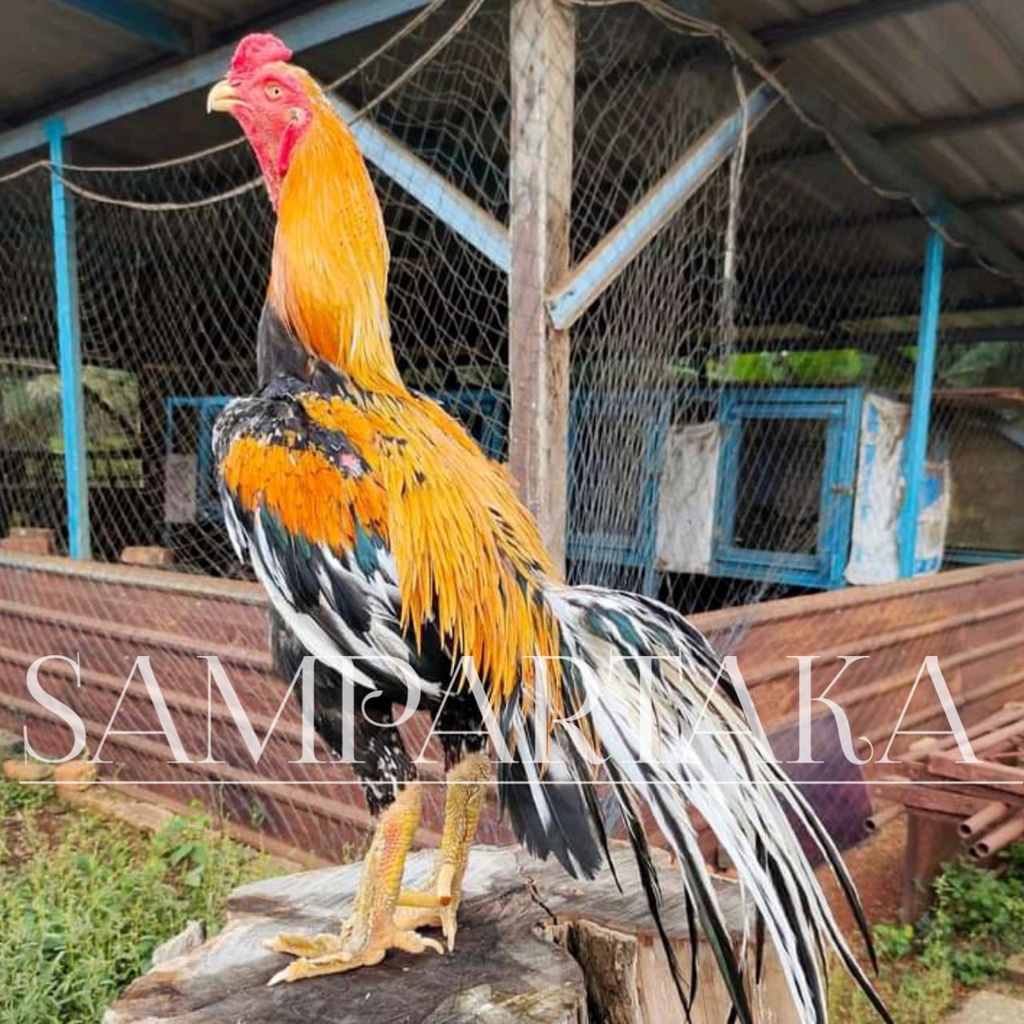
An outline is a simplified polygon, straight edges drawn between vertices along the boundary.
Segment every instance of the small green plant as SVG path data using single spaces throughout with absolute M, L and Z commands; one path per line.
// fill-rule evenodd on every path
M 999 859 L 998 869 L 993 871 L 964 861 L 948 865 L 934 883 L 935 901 L 933 910 L 923 924 L 923 931 L 931 942 L 944 948 L 956 981 L 967 987 L 975 987 L 999 975 L 1004 968 L 1007 955 L 1024 943 L 1024 858 L 1019 847 L 1013 847 Z
M 909 955 L 913 948 L 915 937 L 915 931 L 912 925 L 881 923 L 872 930 L 877 957 L 883 962 L 887 962 L 900 960 Z
M 212 829 L 204 814 L 175 817 L 155 836 L 47 801 L 45 788 L 4 783 L 0 784 L 0 835 L 6 836 L 0 854 L 0 1024 L 95 1024 L 119 990 L 149 967 L 153 950 L 193 918 L 203 919 L 211 932 L 220 927 L 229 890 L 242 882 L 271 873 L 266 858 Z
M 880 924 L 873 931 L 879 962 L 878 988 L 899 1024 L 938 1024 L 959 991 L 984 985 L 1002 973 L 1008 955 L 1024 944 L 1024 844 L 1018 844 L 1001 855 L 994 870 L 963 861 L 947 864 L 933 884 L 934 900 L 929 914 L 916 925 Z M 839 970 L 829 995 L 830 1019 L 838 1024 L 866 1024 L 878 1020 L 868 1002 Z
M 27 784 L 5 781 L 0 783 L 0 818 L 6 819 L 23 812 L 31 812 L 37 810 L 48 802 L 54 794 L 54 785 L 47 783 L 38 783 Z

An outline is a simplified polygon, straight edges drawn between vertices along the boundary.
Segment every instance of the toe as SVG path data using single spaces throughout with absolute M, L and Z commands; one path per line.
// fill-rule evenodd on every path
M 395 928 L 404 931 L 410 931 L 425 928 L 442 928 L 442 918 L 439 908 L 418 908 L 410 906 L 401 906 L 396 908 L 393 915 L 392 922 Z
M 411 930 L 396 930 L 391 937 L 391 945 L 395 948 L 414 954 L 419 954 L 429 949 L 439 954 L 444 954 L 444 947 L 437 940 L 422 936 L 419 932 Z
M 264 948 L 275 952 L 288 954 L 299 957 L 315 957 L 331 951 L 339 946 L 339 937 L 327 934 L 317 934 L 313 935 L 298 933 L 283 932 L 262 942 Z
M 411 908 L 434 908 L 441 904 L 440 898 L 436 892 L 419 890 L 402 890 L 396 900 L 396 906 L 400 908 L 404 907 Z

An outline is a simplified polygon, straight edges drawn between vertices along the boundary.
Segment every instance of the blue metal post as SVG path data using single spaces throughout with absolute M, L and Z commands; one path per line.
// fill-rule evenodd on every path
M 78 285 L 73 203 L 60 176 L 63 168 L 63 143 L 65 128 L 62 119 L 54 118 L 45 123 L 52 169 L 51 178 L 52 218 L 62 410 L 69 553 L 73 559 L 90 559 L 90 544 L 85 419 L 78 299 Z
M 944 250 L 944 241 L 941 232 L 933 228 L 927 237 L 915 374 L 910 423 L 905 443 L 904 460 L 905 493 L 898 528 L 900 575 L 907 578 L 914 576 L 916 558 L 916 546 L 921 492 L 925 476 L 930 414 L 939 326 Z

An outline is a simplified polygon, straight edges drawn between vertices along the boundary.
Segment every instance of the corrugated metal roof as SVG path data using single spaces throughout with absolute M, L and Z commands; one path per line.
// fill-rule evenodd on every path
M 919 11 L 863 20 L 852 26 L 774 45 L 771 52 L 787 62 L 790 71 L 834 98 L 869 130 L 878 131 L 956 116 L 978 114 L 1024 102 L 1024 0 L 922 0 Z M 0 41 L 0 123 L 7 128 L 42 107 L 56 107 L 111 80 L 175 59 L 144 39 L 75 11 L 58 0 L 7 5 Z M 955 202 L 978 208 L 975 216 L 1014 249 L 1024 250 L 1024 115 L 1019 121 L 932 134 L 916 131 L 902 139 L 899 130 L 886 135 L 886 146 L 911 164 Z M 203 118 L 193 97 L 182 97 L 164 106 L 159 118 L 137 115 L 90 130 L 84 141 L 130 159 L 158 159 L 220 140 L 231 126 Z M 893 209 L 836 171 L 836 156 L 820 152 L 820 139 L 808 131 L 805 141 L 812 155 L 795 154 L 792 124 L 774 138 L 771 117 L 755 137 L 755 153 L 776 149 L 793 167 L 787 178 L 793 193 L 813 195 L 822 210 L 840 217 L 883 218 Z M 201 17 L 211 38 L 223 40 L 254 19 L 275 20 L 295 10 L 287 0 L 145 0 L 151 8 L 184 20 Z M 879 0 L 757 0 L 715 0 L 716 9 L 755 35 L 771 26 L 798 23 L 841 10 L 869 13 Z M 347 67 L 376 35 L 390 30 L 380 25 L 358 42 L 346 40 L 323 47 L 324 68 Z M 901 248 L 917 244 L 917 235 L 893 226 L 893 240 Z M 1004 197 L 1016 197 L 1016 205 L 991 206 Z
M 772 51 L 792 63 L 801 78 L 806 77 L 839 102 L 871 131 L 987 111 L 1024 101 L 1024 4 L 1017 0 L 947 0 L 907 14 L 887 16 L 816 37 L 777 45 Z M 1018 123 L 901 141 L 897 132 L 886 145 L 911 161 L 954 200 L 971 202 L 982 198 L 1024 194 L 1024 120 Z M 768 27 L 851 6 L 833 0 L 724 0 L 720 8 L 754 35 Z M 1006 216 L 985 218 L 1010 243 L 1024 243 L 1024 224 L 1018 211 Z M 869 12 L 873 0 L 865 0 L 859 5 Z
M 30 2 L 4 3 L 0 48 L 0 67 L 5 68 L 0 80 L 0 121 L 5 126 L 19 122 L 30 112 L 72 101 L 84 92 L 94 90 L 112 79 L 168 59 L 168 52 L 159 46 L 112 23 L 84 13 L 58 0 L 34 0 Z M 187 22 L 201 19 L 205 33 L 215 36 L 249 22 L 296 6 L 286 0 L 175 0 L 171 3 L 141 3 L 137 5 Z
M 139 65 L 150 62 L 161 55 L 157 47 L 51 0 L 6 5 L 0 35 L 0 65 L 5 69 L 0 81 L 0 114 L 5 120 L 63 96 L 69 96 Z

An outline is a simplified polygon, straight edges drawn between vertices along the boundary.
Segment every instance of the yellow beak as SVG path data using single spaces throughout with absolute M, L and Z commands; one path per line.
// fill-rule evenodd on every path
M 244 102 L 235 88 L 226 80 L 220 80 L 212 87 L 207 97 L 207 113 L 218 112 L 230 113 L 234 107 Z

